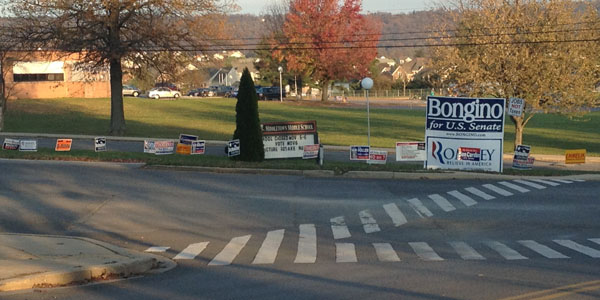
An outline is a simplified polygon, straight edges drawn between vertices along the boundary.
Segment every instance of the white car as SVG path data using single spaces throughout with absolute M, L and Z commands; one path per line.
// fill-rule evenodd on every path
M 166 87 L 157 87 L 159 88 L 154 88 L 149 91 L 148 97 L 151 98 L 157 99 L 164 98 L 179 98 L 181 95 L 180 91 L 170 89 Z

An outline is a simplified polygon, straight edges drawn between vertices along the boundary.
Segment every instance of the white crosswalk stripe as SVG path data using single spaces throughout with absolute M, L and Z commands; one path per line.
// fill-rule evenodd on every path
M 358 262 L 355 249 L 355 245 L 352 243 L 336 243 L 336 261 L 337 263 L 341 263 Z
M 472 206 L 478 203 L 476 201 L 470 197 L 456 190 L 452 190 L 454 191 L 446 192 L 450 195 L 456 198 L 460 201 L 466 206 Z
M 154 247 L 150 247 L 143 252 L 155 253 L 159 253 L 166 252 L 171 247 L 163 246 L 152 246 Z
M 433 213 L 428 209 L 423 204 L 418 198 L 414 198 L 412 199 L 406 200 L 413 209 L 421 218 L 428 217 L 432 217 Z
M 595 243 L 600 245 L 600 238 L 590 238 L 589 240 Z
M 184 260 L 193 259 L 203 251 L 208 246 L 209 242 L 202 242 L 200 243 L 195 243 L 189 245 L 172 259 L 176 260 L 180 260 L 178 259 Z
M 530 180 L 538 182 L 544 184 L 552 186 L 558 186 L 561 184 L 547 180 L 541 179 L 530 179 Z
M 496 198 L 497 197 L 488 194 L 474 187 L 466 187 L 465 190 L 485 200 L 491 200 Z
M 389 203 L 382 206 L 388 215 L 392 220 L 393 224 L 397 227 L 407 223 L 407 220 L 404 214 L 403 214 L 395 203 Z
M 484 243 L 486 244 L 486 245 L 495 251 L 503 257 L 508 260 L 517 260 L 528 259 L 528 258 L 522 255 L 515 250 L 507 246 L 506 245 L 496 241 L 489 241 Z
M 252 264 L 273 264 L 277 256 L 278 251 L 284 237 L 285 229 L 280 229 L 282 230 L 269 231 L 258 252 Z
M 510 192 L 496 186 L 491 184 L 483 184 L 482 186 L 503 196 L 511 196 L 514 194 Z
M 332 218 L 330 219 L 332 231 L 334 239 L 340 239 L 352 237 L 345 222 L 344 216 L 340 216 L 338 217 Z
M 547 258 L 554 259 L 558 259 L 569 258 L 569 257 L 544 245 L 532 240 L 520 240 L 519 243 L 528 248 L 542 255 Z
M 315 263 L 317 255 L 317 243 L 316 228 L 314 224 L 303 224 L 299 226 L 299 234 L 298 249 L 296 257 L 294 263 Z
M 561 183 L 569 184 L 573 183 L 573 181 L 561 179 L 550 179 L 553 181 Z
M 460 255 L 462 259 L 469 260 L 485 260 L 485 258 L 474 249 L 464 242 L 449 242 L 449 243 L 454 250 Z
M 376 252 L 379 261 L 386 262 L 396 262 L 400 261 L 400 259 L 390 243 L 373 243 L 373 246 Z
M 518 191 L 522 193 L 530 192 L 530 190 L 517 185 L 509 182 L 503 181 L 497 183 L 500 184 L 511 189 Z
M 440 208 L 446 212 L 449 212 L 457 209 L 445 198 L 438 194 L 432 194 L 427 196 L 436 203 Z
M 361 221 L 362 222 L 365 233 L 369 233 L 378 232 L 380 231 L 380 228 L 376 221 L 373 217 L 369 210 L 364 210 L 359 212 L 359 216 Z
M 585 182 L 585 180 L 581 179 L 568 179 L 573 181 L 576 182 Z
M 230 265 L 244 247 L 251 237 L 251 235 L 245 235 L 247 236 L 236 237 L 231 240 L 220 253 L 215 256 L 212 261 L 207 264 L 210 266 L 217 266 Z
M 517 179 L 518 180 L 512 180 L 515 182 L 532 187 L 538 189 L 545 189 L 546 187 L 544 186 L 530 181 Z
M 417 256 L 426 261 L 443 261 L 444 259 L 439 256 L 427 243 L 423 242 L 409 242 L 410 247 L 411 247 Z
M 600 251 L 586 246 L 582 245 L 570 240 L 552 240 L 556 243 L 560 245 L 576 251 L 591 257 L 594 258 L 600 258 Z

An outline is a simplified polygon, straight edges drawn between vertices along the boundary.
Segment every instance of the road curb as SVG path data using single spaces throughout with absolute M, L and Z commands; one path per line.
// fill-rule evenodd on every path
M 70 239 L 92 244 L 99 247 L 104 248 L 114 253 L 115 258 L 106 258 L 107 262 L 101 264 L 97 263 L 85 264 L 86 259 L 98 259 L 93 255 L 82 254 L 74 264 L 65 262 L 75 259 L 71 257 L 63 257 L 59 255 L 49 258 L 45 257 L 26 261 L 43 266 L 44 271 L 38 273 L 21 275 L 0 280 L 0 292 L 5 292 L 35 288 L 39 288 L 79 284 L 102 280 L 126 278 L 138 275 L 164 272 L 176 267 L 175 263 L 166 258 L 146 253 L 140 253 L 96 240 L 83 237 L 78 237 L 47 235 L 17 234 L 2 233 L 6 235 L 21 236 L 49 238 Z

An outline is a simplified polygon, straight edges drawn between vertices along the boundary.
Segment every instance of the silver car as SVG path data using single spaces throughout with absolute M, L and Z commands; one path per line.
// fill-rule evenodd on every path
M 158 87 L 150 90 L 148 96 L 150 98 L 158 99 L 163 98 L 178 98 L 182 95 L 180 91 L 170 89 L 166 87 Z
M 141 92 L 137 87 L 129 85 L 123 85 L 123 95 L 126 96 L 130 96 L 137 97 L 139 96 Z

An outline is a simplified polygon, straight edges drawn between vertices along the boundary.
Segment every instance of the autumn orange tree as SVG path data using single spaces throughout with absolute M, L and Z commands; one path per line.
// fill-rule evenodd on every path
M 208 39 L 218 34 L 222 23 L 221 14 L 229 8 L 227 0 L 203 0 L 197 1 L 179 0 L 0 0 L 3 15 L 20 21 L 14 23 L 11 33 L 13 39 L 21 41 L 28 49 L 41 49 L 81 53 L 85 62 L 93 62 L 102 67 L 108 65 L 110 70 L 111 110 L 110 134 L 123 135 L 126 131 L 122 94 L 123 60 L 130 61 L 162 51 L 172 51 L 186 53 L 206 48 Z
M 283 33 L 287 42 L 276 46 L 273 51 L 273 55 L 287 62 L 287 67 L 292 71 L 310 76 L 321 87 L 322 93 L 321 101 L 327 101 L 329 85 L 335 80 L 359 79 L 368 74 L 368 68 L 371 62 L 377 55 L 376 46 L 378 42 L 381 30 L 381 25 L 360 14 L 361 6 L 361 0 L 346 0 L 342 2 L 335 0 L 291 0 L 289 10 L 286 15 L 283 27 Z

